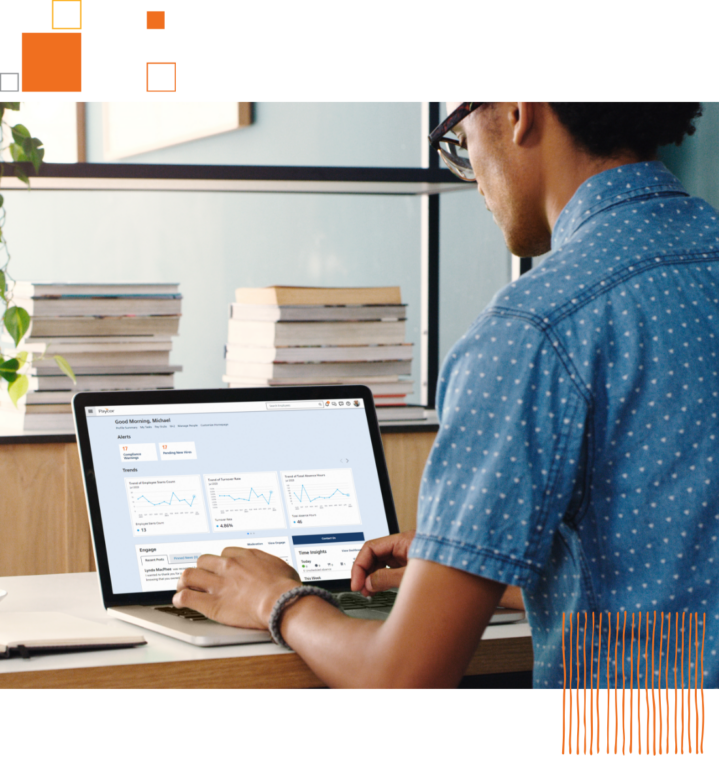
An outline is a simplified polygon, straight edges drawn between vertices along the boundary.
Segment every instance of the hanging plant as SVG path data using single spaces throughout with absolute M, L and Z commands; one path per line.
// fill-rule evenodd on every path
M 15 353 L 8 356 L 0 352 L 0 387 L 6 383 L 9 395 L 15 406 L 28 390 L 29 380 L 23 371 L 28 359 L 28 352 L 16 350 L 30 326 L 31 318 L 26 310 L 13 304 L 12 290 L 14 283 L 9 273 L 10 254 L 4 234 L 6 215 L 4 196 L 0 193 L 0 310 L 2 314 L 2 325 L 14 344 Z M 37 175 L 42 163 L 45 151 L 41 140 L 32 136 L 27 128 L 21 124 L 10 126 L 4 119 L 6 111 L 19 111 L 21 103 L 11 102 L 0 102 L 0 185 L 4 176 L 6 163 L 1 160 L 7 149 L 14 162 L 14 175 L 30 188 L 30 181 L 21 163 L 31 163 Z M 74 381 L 76 380 L 72 369 L 63 357 L 55 354 L 54 358 L 60 369 Z M 5 141 L 8 128 L 12 139 L 6 146 Z

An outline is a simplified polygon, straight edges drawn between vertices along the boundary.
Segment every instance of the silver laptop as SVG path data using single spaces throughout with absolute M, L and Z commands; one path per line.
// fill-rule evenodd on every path
M 103 601 L 108 613 L 127 622 L 201 646 L 227 645 L 270 641 L 268 632 L 227 627 L 188 609 L 175 609 L 170 602 L 180 575 L 204 553 L 220 554 L 227 545 L 260 549 L 283 559 L 297 570 L 303 582 L 316 584 L 337 594 L 346 613 L 363 618 L 385 619 L 396 596 L 392 590 L 370 600 L 349 592 L 352 563 L 365 541 L 399 531 L 371 391 L 359 386 L 324 387 L 79 393 L 74 397 L 73 406 L 95 554 Z M 494 621 L 515 620 L 524 616 L 515 612 Z

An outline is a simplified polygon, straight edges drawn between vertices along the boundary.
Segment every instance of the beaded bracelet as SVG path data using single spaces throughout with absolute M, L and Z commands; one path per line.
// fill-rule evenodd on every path
M 282 594 L 275 604 L 270 615 L 268 629 L 271 635 L 272 639 L 276 644 L 289 650 L 293 650 L 284 640 L 280 632 L 280 623 L 285 609 L 302 597 L 307 596 L 316 596 L 327 601 L 335 607 L 340 608 L 338 600 L 329 592 L 323 589 L 317 587 L 305 585 L 301 585 Z

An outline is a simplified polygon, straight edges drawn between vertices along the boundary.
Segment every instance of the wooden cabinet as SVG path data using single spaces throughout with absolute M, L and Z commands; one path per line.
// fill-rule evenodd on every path
M 95 570 L 79 457 L 74 435 L 26 435 L 20 436 L 0 436 L 0 576 L 31 575 L 82 572 Z M 415 528 L 417 497 L 422 472 L 438 427 L 430 423 L 403 427 L 392 426 L 383 428 L 383 440 L 394 498 L 401 531 Z

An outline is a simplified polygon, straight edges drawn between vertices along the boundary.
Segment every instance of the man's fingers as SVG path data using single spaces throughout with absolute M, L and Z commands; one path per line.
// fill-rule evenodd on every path
M 398 568 L 406 566 L 409 547 L 414 537 L 415 531 L 409 531 L 398 534 L 394 534 L 369 541 L 365 543 L 355 559 L 351 573 L 351 590 L 356 591 L 361 591 L 365 589 L 367 576 L 375 571 L 384 570 L 384 566 L 388 565 L 393 568 Z
M 184 571 L 177 585 L 178 590 L 186 588 L 208 592 L 219 584 L 220 578 L 215 574 L 204 569 L 194 568 L 189 568 Z
M 364 585 L 366 590 L 370 594 L 375 594 L 394 587 L 399 587 L 401 581 L 405 572 L 405 568 L 400 568 L 390 569 L 384 568 L 376 571 L 369 575 Z
M 172 601 L 174 606 L 178 608 L 189 608 L 200 612 L 207 616 L 211 616 L 212 608 L 215 602 L 215 598 L 207 593 L 186 588 L 177 592 L 173 597 Z

